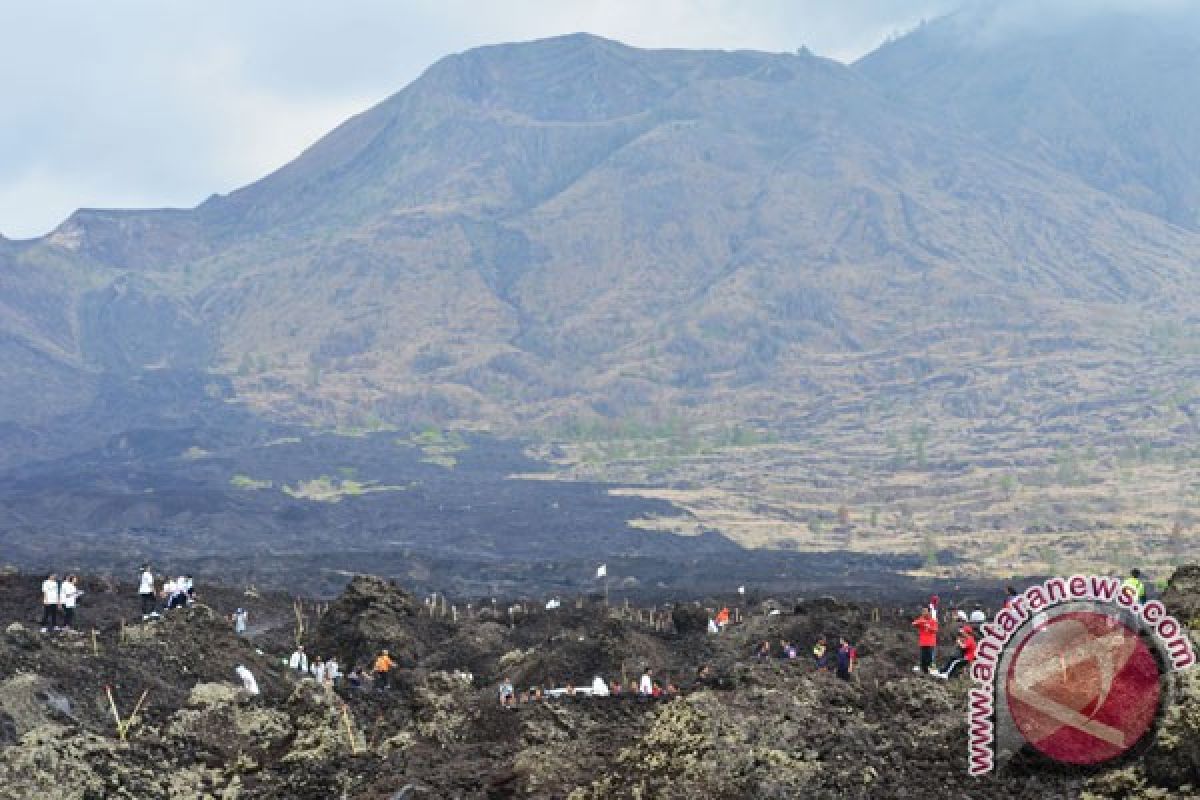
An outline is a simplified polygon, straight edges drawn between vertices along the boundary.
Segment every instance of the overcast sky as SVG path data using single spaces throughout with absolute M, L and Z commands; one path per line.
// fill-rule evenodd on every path
M 818 54 L 849 61 L 873 48 L 890 35 L 952 9 L 958 0 L 431 0 L 56 0 L 0 1 L 0 74 L 4 89 L 0 104 L 0 233 L 15 239 L 45 234 L 79 207 L 193 206 L 214 192 L 228 192 L 281 166 L 338 123 L 402 88 L 440 57 L 478 45 L 587 31 L 636 45 L 791 51 L 805 44 Z

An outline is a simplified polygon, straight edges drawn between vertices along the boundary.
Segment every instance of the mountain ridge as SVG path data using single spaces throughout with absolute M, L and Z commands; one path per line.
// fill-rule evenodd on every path
M 957 122 L 944 125 L 865 60 L 851 67 L 809 55 L 638 49 L 579 33 L 531 43 L 485 47 L 441 59 L 407 87 L 335 129 L 289 164 L 252 184 L 188 210 L 78 211 L 46 238 L 0 246 L 0 354 L 25 374 L 50 376 L 62 364 L 61 392 L 16 391 L 0 418 L 22 425 L 86 409 L 99 376 L 182 368 L 232 377 L 240 399 L 269 416 L 330 425 L 374 419 L 519 429 L 584 416 L 668 415 L 683 407 L 698 414 L 760 420 L 793 413 L 856 384 L 853 373 L 815 379 L 809 364 L 828 353 L 849 356 L 868 374 L 901 356 L 892 345 L 903 337 L 932 346 L 984 347 L 999 334 L 1068 336 L 1124 350 L 1147 314 L 1186 321 L 1193 312 L 1200 239 L 1047 157 L 1028 157 Z M 881 49 L 882 57 L 928 34 L 923 29 Z

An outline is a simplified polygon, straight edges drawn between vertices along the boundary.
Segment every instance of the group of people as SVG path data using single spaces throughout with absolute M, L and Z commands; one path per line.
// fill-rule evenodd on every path
M 162 579 L 161 588 L 156 588 L 158 584 L 149 564 L 142 564 L 138 585 L 138 591 L 143 621 L 160 618 L 160 606 L 163 612 L 173 609 L 187 607 L 195 602 L 194 582 L 191 575 L 182 575 L 173 579 L 168 577 Z
M 857 650 L 844 636 L 839 638 L 837 649 L 831 654 L 829 650 L 827 637 L 821 634 L 812 647 L 813 664 L 818 671 L 824 671 L 833 668 L 838 677 L 848 681 L 857 663 Z M 800 661 L 799 650 L 791 641 L 782 638 L 778 652 L 778 658 L 788 661 Z M 776 653 L 773 649 L 770 640 L 764 640 L 756 647 L 755 656 L 761 662 L 766 662 L 775 657 Z
M 912 667 L 915 672 L 926 673 L 944 679 L 951 679 L 961 670 L 969 670 L 975 660 L 977 647 L 976 628 L 988 620 L 985 612 L 977 605 L 969 615 L 964 609 L 952 609 L 947 620 L 958 626 L 955 635 L 956 657 L 949 661 L 944 668 L 937 668 L 936 657 L 940 627 L 939 618 L 940 597 L 934 594 L 911 625 L 917 629 L 919 654 L 919 665 Z M 1130 587 L 1140 603 L 1145 603 L 1147 594 L 1146 586 L 1138 569 L 1132 569 L 1121 585 Z M 1006 597 L 1002 606 L 1008 609 L 1016 600 L 1020 594 L 1014 586 L 1006 586 Z
M 375 658 L 370 669 L 357 665 L 347 674 L 343 674 L 338 660 L 334 657 L 324 659 L 316 655 L 310 660 L 303 645 L 299 645 L 286 662 L 288 667 L 299 674 L 303 678 L 310 678 L 319 684 L 331 687 L 340 687 L 345 686 L 352 689 L 366 689 L 373 688 L 383 690 L 389 689 L 391 676 L 397 665 L 387 649 L 383 649 Z
M 977 643 L 975 626 L 984 623 L 988 617 L 978 605 L 968 614 L 963 608 L 954 608 L 949 612 L 948 621 L 958 626 L 955 636 L 956 657 L 950 660 L 943 669 L 936 664 L 936 653 L 940 628 L 940 597 L 936 594 L 931 596 L 927 605 L 922 608 L 917 619 L 913 620 L 912 625 L 918 631 L 919 664 L 913 667 L 914 671 L 928 674 L 946 680 L 953 678 L 961 670 L 968 670 L 975 659 Z M 1006 605 L 1016 593 L 1010 585 L 1007 589 L 1008 599 Z
M 84 593 L 80 586 L 77 574 L 69 574 L 60 580 L 56 573 L 48 573 L 41 585 L 42 616 L 41 633 L 66 631 L 73 632 L 79 599 Z M 161 589 L 157 588 L 156 579 L 148 564 L 142 564 L 138 585 L 138 591 L 143 621 L 161 617 L 161 611 L 188 606 L 195 602 L 194 582 L 191 575 L 182 575 L 174 579 L 166 578 L 162 579 Z
M 73 633 L 75 613 L 78 601 L 83 592 L 78 585 L 78 575 L 70 574 L 60 581 L 55 573 L 49 573 L 43 582 L 41 588 L 43 611 L 41 626 L 41 633 L 66 631 Z
M 631 697 L 642 701 L 670 699 L 680 695 L 680 688 L 671 680 L 663 681 L 655 677 L 653 670 L 647 667 L 638 680 L 631 680 L 627 689 L 618 679 L 607 682 L 599 675 L 595 676 L 590 685 L 577 687 L 571 682 L 560 688 L 544 688 L 540 686 L 533 686 L 518 693 L 509 677 L 503 678 L 498 689 L 499 702 L 502 707 L 514 708 L 520 705 L 540 702 L 547 699 L 589 697 L 594 698 Z
M 326 660 L 315 654 L 310 661 L 303 645 L 299 645 L 291 655 L 287 662 L 289 668 L 297 672 L 301 673 L 301 677 L 310 677 L 319 684 L 331 686 L 340 686 L 343 677 L 336 657 L 331 657 Z

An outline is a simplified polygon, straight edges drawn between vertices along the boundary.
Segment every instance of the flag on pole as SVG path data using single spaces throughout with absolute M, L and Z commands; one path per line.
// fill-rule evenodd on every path
M 739 586 L 737 592 L 738 590 L 739 595 L 745 595 L 746 591 L 745 586 Z
M 602 564 L 597 568 L 596 575 L 597 578 L 606 577 L 607 573 L 607 564 Z

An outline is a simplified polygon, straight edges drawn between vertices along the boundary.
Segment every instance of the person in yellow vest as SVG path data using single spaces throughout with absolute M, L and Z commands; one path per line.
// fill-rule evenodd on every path
M 1144 583 L 1141 578 L 1141 574 L 1139 569 L 1135 568 L 1131 570 L 1129 577 L 1124 580 L 1123 585 L 1131 587 L 1135 592 L 1139 604 L 1144 604 L 1146 600 L 1147 591 Z

